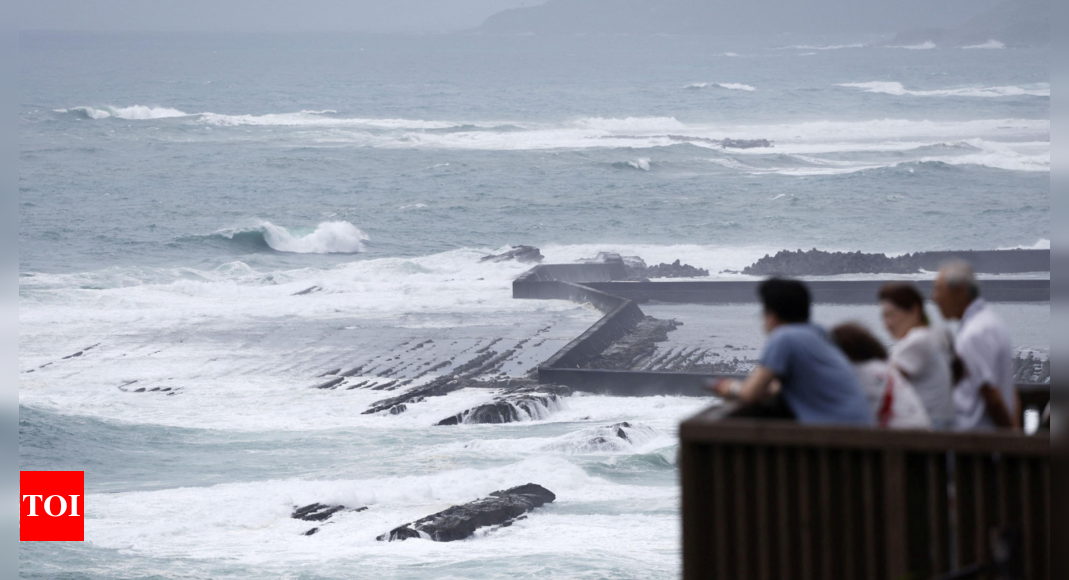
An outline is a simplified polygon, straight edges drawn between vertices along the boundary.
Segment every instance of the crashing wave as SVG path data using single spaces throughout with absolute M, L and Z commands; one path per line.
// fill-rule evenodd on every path
M 334 110 L 318 111 L 303 110 L 295 113 L 278 113 L 259 115 L 229 115 L 207 112 L 199 115 L 203 123 L 218 126 L 278 126 L 301 127 L 350 127 L 388 130 L 419 129 L 427 130 L 434 129 L 448 129 L 462 126 L 457 123 L 447 122 L 388 118 L 382 119 L 338 117 Z
M 112 117 L 129 120 L 150 120 L 190 116 L 189 114 L 176 109 L 163 107 L 151 107 L 139 105 L 124 107 L 113 107 L 109 106 L 98 108 L 85 106 L 69 109 L 56 109 L 55 112 L 63 114 L 73 113 L 92 120 L 99 120 Z
M 633 161 L 627 161 L 627 166 L 632 168 L 641 170 L 646 171 L 650 170 L 650 158 L 640 158 Z
M 1050 86 L 1042 83 L 1030 87 L 1012 86 L 977 87 L 968 87 L 948 89 L 924 90 L 908 90 L 899 82 L 874 81 L 876 82 L 846 83 L 837 86 L 860 89 L 869 93 L 879 93 L 900 96 L 938 96 L 961 97 L 985 97 L 989 98 L 1002 97 L 1025 96 L 1050 97 Z
M 365 251 L 364 243 L 370 239 L 366 234 L 347 221 L 333 221 L 320 223 L 312 232 L 301 235 L 267 221 L 262 221 L 253 229 L 227 230 L 219 232 L 215 236 L 220 237 L 254 247 L 266 247 L 279 252 L 314 254 L 341 253 L 359 253 Z
M 828 45 L 824 46 L 808 45 L 795 45 L 784 47 L 785 50 L 789 49 L 806 50 L 817 50 L 821 51 L 830 50 L 837 50 L 859 48 L 864 48 L 868 45 L 862 44 L 849 44 L 847 45 Z
M 1004 49 L 1006 45 L 1002 42 L 997 40 L 991 39 L 984 43 L 975 45 L 965 46 L 961 48 L 968 49 Z
M 928 50 L 936 48 L 936 44 L 930 40 L 929 40 L 922 43 L 914 45 L 894 46 L 890 46 L 890 48 L 895 48 L 911 50 Z
M 754 86 L 738 83 L 707 83 L 704 82 L 700 83 L 692 83 L 683 88 L 690 89 L 719 88 L 733 90 L 738 90 L 751 92 L 756 90 Z

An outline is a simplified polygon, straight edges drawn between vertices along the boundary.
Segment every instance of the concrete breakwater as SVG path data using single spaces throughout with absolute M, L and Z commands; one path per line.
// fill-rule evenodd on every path
M 653 301 L 675 303 L 719 304 L 756 302 L 758 281 L 672 281 L 668 282 L 626 281 L 627 272 L 621 259 L 602 263 L 537 266 L 513 281 L 513 297 L 521 299 L 564 299 L 590 304 L 605 314 L 600 320 L 537 368 L 538 382 L 568 385 L 574 390 L 625 396 L 663 395 L 707 395 L 705 386 L 712 377 L 739 376 L 735 369 L 713 368 L 721 372 L 700 372 L 649 370 L 634 370 L 634 363 L 645 349 L 642 344 L 625 345 L 625 338 L 644 326 L 657 326 L 655 320 L 644 315 L 637 303 Z M 862 281 L 814 281 L 809 283 L 815 302 L 838 304 L 874 304 L 880 286 L 889 280 L 866 280 Z M 981 282 L 982 292 L 987 300 L 995 302 L 1050 302 L 1050 280 L 1023 279 L 1019 280 L 986 280 Z M 614 357 L 628 351 L 628 364 L 612 364 Z M 931 281 L 915 282 L 925 294 L 931 294 Z M 996 263 L 989 252 L 980 252 L 976 259 Z M 951 257 L 969 260 L 972 253 L 958 252 Z M 929 259 L 942 261 L 951 256 L 938 255 Z M 651 344 L 659 339 L 655 332 L 647 339 Z M 687 360 L 694 360 L 693 352 Z

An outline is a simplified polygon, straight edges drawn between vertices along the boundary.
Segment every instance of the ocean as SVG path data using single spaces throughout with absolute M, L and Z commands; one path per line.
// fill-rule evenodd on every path
M 639 256 L 651 264 L 679 259 L 722 277 L 782 248 L 881 252 L 1050 247 L 1050 80 L 1047 48 L 885 46 L 879 37 L 771 37 L 203 34 L 21 34 L 19 181 L 20 470 L 85 470 L 86 543 L 20 543 L 20 574 L 27 578 L 674 578 L 681 569 L 675 426 L 712 401 L 685 397 L 623 398 L 575 395 L 523 423 L 437 426 L 439 420 L 492 399 L 487 389 L 469 389 L 420 402 L 399 415 L 363 415 L 369 405 L 398 391 L 312 389 L 333 368 L 365 367 L 372 386 L 393 378 L 428 381 L 438 361 L 459 365 L 486 348 L 513 350 L 499 376 L 521 377 L 599 318 L 597 311 L 567 302 L 511 300 L 510 283 L 530 265 L 479 259 L 518 243 L 538 246 L 550 264 L 592 258 L 601 250 Z M 379 533 L 453 505 L 529 481 L 546 486 L 559 498 L 521 522 L 462 542 L 376 542 Z M 761 345 L 754 305 L 720 308 L 658 306 L 648 313 L 686 321 L 674 339 L 753 354 Z M 1049 355 L 1049 305 L 1008 305 L 1018 348 Z M 313 537 L 290 512 L 315 501 L 370 509 L 334 515 Z M 876 324 L 874 307 L 838 307 L 817 311 L 822 323 L 855 317 Z M 634 425 L 631 440 L 594 443 L 607 426 L 623 421 Z M 723 139 L 769 140 L 772 147 L 724 148 Z

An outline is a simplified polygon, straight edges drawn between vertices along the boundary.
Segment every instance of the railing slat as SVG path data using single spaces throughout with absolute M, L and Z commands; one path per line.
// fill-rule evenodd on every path
M 1035 559 L 1041 555 L 1035 544 L 1033 527 L 1035 523 L 1033 516 L 1033 479 L 1032 474 L 1033 466 L 1031 461 L 1021 461 L 1021 468 L 1019 472 L 1021 495 L 1021 522 L 1022 540 L 1024 547 L 1024 571 L 1026 579 L 1031 580 L 1036 579 L 1036 564 Z
M 735 537 L 735 553 L 736 557 L 735 570 L 735 578 L 751 578 L 749 553 L 750 543 L 750 526 L 752 522 L 752 517 L 746 508 L 752 504 L 751 491 L 746 484 L 745 477 L 746 473 L 745 456 L 748 450 L 744 448 L 737 448 L 734 453 L 733 461 L 734 475 L 735 522 L 733 533 Z
M 929 518 L 929 536 L 932 540 L 931 545 L 932 570 L 933 574 L 942 574 L 949 571 L 948 545 L 949 541 L 946 460 L 946 454 L 927 454 L 927 483 Z
M 755 479 L 757 518 L 757 555 L 758 577 L 762 580 L 771 580 L 771 563 L 774 557 L 771 547 L 772 538 L 772 528 L 769 510 L 769 494 L 768 483 L 769 473 L 768 464 L 769 458 L 765 448 L 759 446 L 754 453 L 756 473 Z
M 842 527 L 840 531 L 843 542 L 843 571 L 840 577 L 847 578 L 857 577 L 856 554 L 857 548 L 855 514 L 858 504 L 855 474 L 858 456 L 856 452 L 845 451 L 840 454 L 840 478 L 842 494 Z
M 798 474 L 799 512 L 801 536 L 801 568 L 802 578 L 806 580 L 813 580 L 814 576 L 813 565 L 813 537 L 814 531 L 811 500 L 812 501 L 810 476 L 811 470 L 811 458 L 808 450 L 802 450 L 798 455 Z
M 834 573 L 832 566 L 834 549 L 833 542 L 833 523 L 834 517 L 831 496 L 833 492 L 831 478 L 829 453 L 827 449 L 820 449 L 817 454 L 819 479 L 818 488 L 820 511 L 819 510 L 821 555 L 820 562 L 821 575 L 824 580 L 834 580 Z
M 777 565 L 780 578 L 786 579 L 795 577 L 792 555 L 790 518 L 791 514 L 789 498 L 789 487 L 793 487 L 794 481 L 789 477 L 788 454 L 793 452 L 784 447 L 780 447 L 776 449 L 777 469 L 775 486 L 777 494 L 777 533 L 778 558 Z
M 909 557 L 907 535 L 907 504 L 905 494 L 906 469 L 904 452 L 898 450 L 889 450 L 883 453 L 883 482 L 884 508 L 886 527 L 886 541 L 888 575 L 892 578 L 902 578 L 909 573 Z
M 990 518 L 987 499 L 985 475 L 984 470 L 986 461 L 984 457 L 974 457 L 972 463 L 972 472 L 974 493 L 972 506 L 976 522 L 972 540 L 974 544 L 974 561 L 966 564 L 986 561 L 988 557 L 987 542 L 987 535 L 990 528 Z
M 975 484 L 973 477 L 973 458 L 964 454 L 956 454 L 955 459 L 955 482 L 956 504 L 955 510 L 956 524 L 956 562 L 959 567 L 968 566 L 976 562 L 975 542 L 976 514 L 971 508 L 974 504 Z
M 1039 577 L 1049 579 L 1051 570 L 1050 567 L 1050 557 L 1051 555 L 1049 542 L 1051 537 L 1050 525 L 1051 521 L 1051 511 L 1053 507 L 1050 496 L 1050 487 L 1051 465 L 1049 460 L 1042 463 L 1042 472 L 1041 479 L 1043 499 L 1041 513 L 1043 517 L 1044 533 L 1044 539 L 1040 546 L 1043 551 L 1043 557 L 1038 560 L 1041 565 L 1041 572 Z M 1064 477 L 1064 467 L 1060 473 L 1060 477 Z
M 877 548 L 878 542 L 876 530 L 877 516 L 877 510 L 875 494 L 875 453 L 867 451 L 862 454 L 862 486 L 863 494 L 864 528 L 865 569 L 862 577 L 871 578 L 878 578 L 883 577 L 882 568 L 877 561 Z
M 728 511 L 726 507 L 729 491 L 727 487 L 725 452 L 725 446 L 714 446 L 713 451 L 713 474 L 714 487 L 717 492 L 714 497 L 715 509 L 713 516 L 714 542 L 717 578 L 729 578 L 728 559 L 729 537 L 727 533 Z

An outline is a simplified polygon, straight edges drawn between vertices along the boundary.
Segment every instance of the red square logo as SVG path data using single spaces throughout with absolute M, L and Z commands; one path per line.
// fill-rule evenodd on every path
M 84 541 L 84 471 L 20 471 L 20 541 Z

